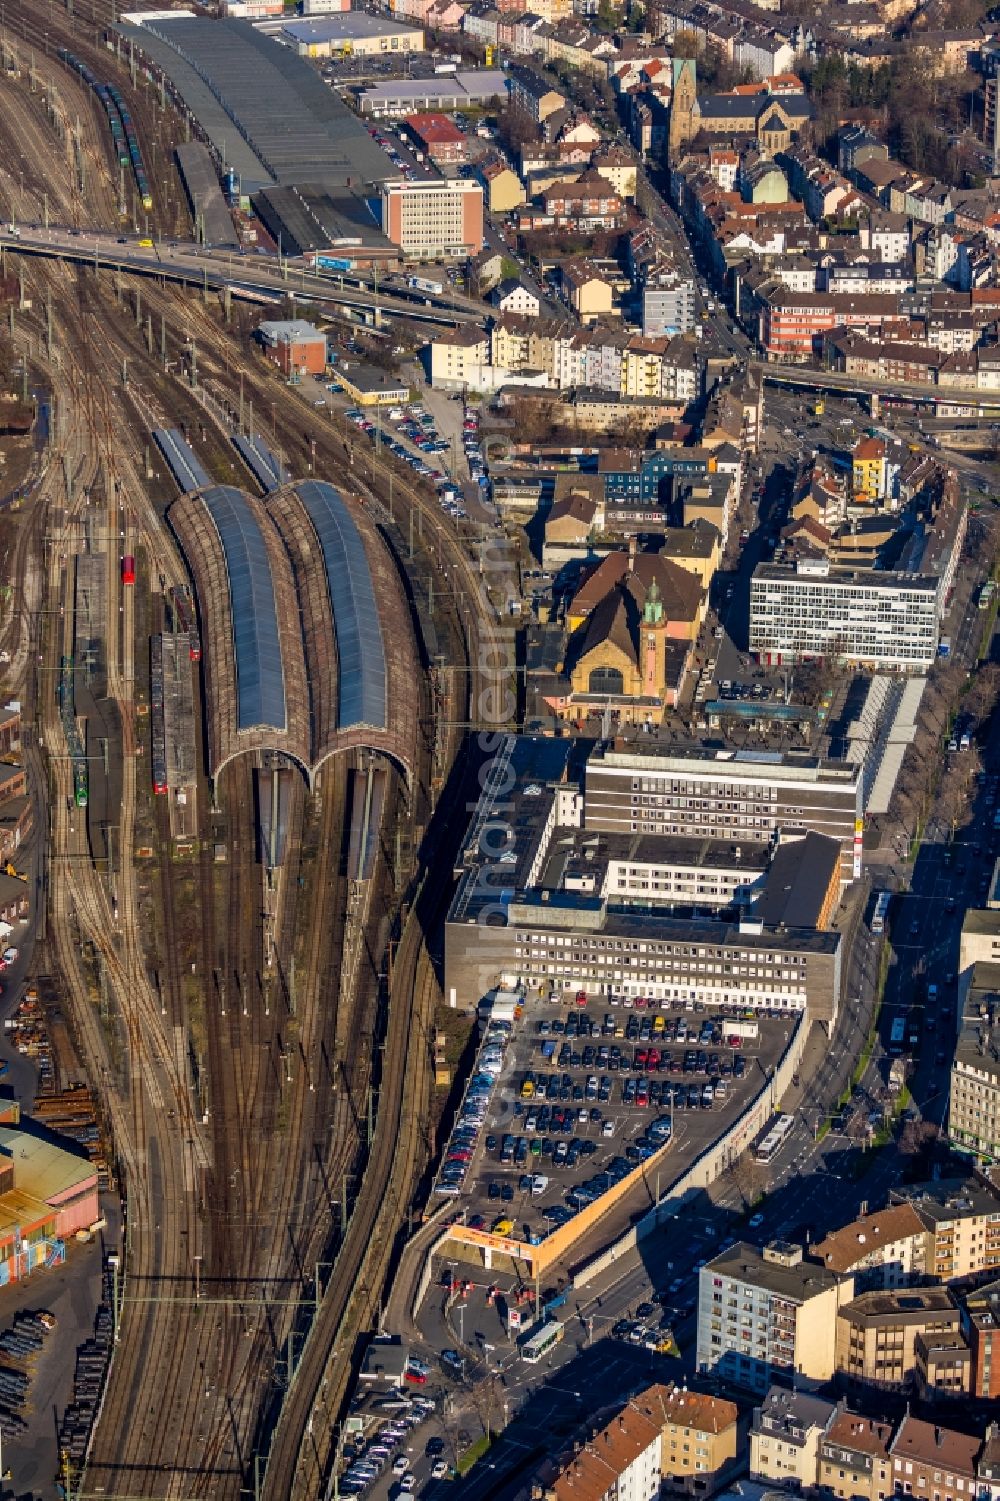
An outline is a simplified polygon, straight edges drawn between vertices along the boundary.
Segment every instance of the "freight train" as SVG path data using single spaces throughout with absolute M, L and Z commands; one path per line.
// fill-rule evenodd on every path
M 84 807 L 88 805 L 88 771 L 85 750 L 75 715 L 74 662 L 72 656 L 63 656 L 61 660 L 58 694 L 61 720 L 73 769 L 74 796 L 77 806 Z
M 158 795 L 166 794 L 168 790 L 166 766 L 165 737 L 163 651 L 163 637 L 157 634 L 151 637 L 151 761 L 153 792 Z
M 120 165 L 131 165 L 143 208 L 148 211 L 154 206 L 149 184 L 130 112 L 118 89 L 114 86 L 100 83 L 86 64 L 65 48 L 59 48 L 58 57 L 95 91 L 107 116 L 115 154 Z

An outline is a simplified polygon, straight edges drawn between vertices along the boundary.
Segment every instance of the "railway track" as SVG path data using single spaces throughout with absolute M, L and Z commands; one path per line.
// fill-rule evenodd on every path
M 149 1098 L 140 1091 L 140 1100 L 131 1102 L 132 1120 L 116 1116 L 115 1135 L 128 1127 L 128 1134 L 150 1144 L 143 1159 L 127 1148 L 122 1152 L 127 1174 L 151 1174 L 151 1203 L 137 1198 L 130 1206 L 130 1219 L 136 1224 L 152 1206 L 163 1218 L 161 1260 L 148 1256 L 141 1242 L 133 1267 L 123 1323 L 126 1354 L 119 1353 L 87 1480 L 88 1490 L 102 1484 L 110 1496 L 128 1486 L 141 1488 L 144 1494 L 170 1494 L 171 1485 L 164 1458 L 173 1448 L 175 1470 L 193 1494 L 225 1495 L 239 1485 L 238 1467 L 223 1436 L 226 1420 L 218 1393 L 223 1386 L 233 1395 L 240 1415 L 232 1427 L 243 1430 L 253 1402 L 248 1373 L 255 1368 L 266 1373 L 274 1368 L 276 1347 L 280 1342 L 272 1330 L 257 1331 L 261 1316 L 251 1297 L 225 1305 L 226 1312 L 212 1313 L 193 1296 L 192 1255 L 202 1256 L 201 1266 L 214 1265 L 214 1242 L 226 1247 L 221 1264 L 236 1256 L 238 1238 L 242 1247 L 264 1232 L 271 1236 L 278 1217 L 305 1230 L 310 1197 L 308 1174 L 281 1171 L 283 1163 L 270 1162 L 257 1151 L 258 1179 L 271 1181 L 251 1207 L 231 1202 L 225 1211 L 214 1207 L 216 1217 L 204 1242 L 198 1239 L 201 1228 L 198 1194 L 188 1187 L 194 1163 L 171 1139 L 177 1135 L 201 1134 L 198 1124 L 179 1114 L 184 1126 L 180 1130 L 165 1125 L 172 1099 L 169 1081 L 179 1079 L 176 1056 L 171 1046 L 169 1070 L 164 1059 L 161 1020 L 150 1016 L 147 997 L 129 1020 L 129 1046 L 134 1058 L 149 1060 L 152 1080 Z M 426 1101 L 427 1066 L 413 1068 L 414 1083 L 407 1085 L 404 1066 L 408 1022 L 398 1020 L 403 1008 L 397 1006 L 394 986 L 379 1094 L 375 1141 L 353 1217 L 317 1322 L 307 1344 L 275 1435 L 274 1477 L 288 1472 L 285 1455 L 293 1452 L 292 1473 L 322 1476 L 328 1464 L 329 1453 L 303 1449 L 302 1442 L 335 1333 L 368 1320 L 391 1256 L 396 1229 L 404 1214 L 422 1146 L 418 1132 L 409 1129 Z M 462 647 L 466 670 L 494 648 L 493 611 L 484 598 L 482 583 L 463 553 L 461 541 L 445 522 L 435 501 L 397 472 L 393 476 L 394 493 L 401 503 L 419 508 L 422 526 L 441 574 L 447 569 L 452 580 L 443 611 Z M 310 1030 L 311 1043 L 304 1044 L 288 1107 L 296 1122 L 295 1152 L 288 1152 L 288 1163 L 301 1162 L 305 1151 L 324 1137 L 324 1165 L 343 1162 L 351 1137 L 346 1131 L 336 1153 L 325 1139 L 329 1129 L 321 1113 L 315 1113 L 310 1077 L 317 1084 L 321 1075 L 308 1061 L 331 1056 L 328 1015 L 320 1028 L 317 1018 L 309 1019 L 310 1011 L 322 1014 L 326 990 L 315 978 L 328 960 L 314 946 L 307 961 L 306 991 L 311 991 L 315 999 L 304 1004 L 295 1026 Z M 235 1086 L 240 1096 L 252 1101 L 270 1086 L 273 1093 L 282 1061 L 276 1042 L 278 1012 L 271 1018 L 261 1015 L 263 998 L 259 986 L 254 990 L 249 1018 L 242 1018 L 242 1009 L 227 1005 L 230 1055 L 222 1050 L 227 1038 L 219 1027 L 219 1049 L 213 1066 L 210 1058 L 209 1077 L 217 1079 L 231 1057 L 234 1081 L 237 1062 L 241 1072 Z M 336 476 L 348 491 L 370 498 L 388 489 L 388 466 L 374 456 L 364 467 L 372 482 L 348 471 L 345 442 L 339 431 L 318 430 L 315 415 L 292 403 L 279 422 L 285 453 L 298 457 L 302 473 L 311 455 L 311 439 L 315 434 L 317 466 Z M 153 538 L 162 534 L 158 517 L 137 477 L 139 447 L 132 436 L 126 444 L 127 466 L 118 460 L 109 466 L 114 478 L 127 477 L 126 509 L 131 523 Z M 423 1017 L 433 1004 L 434 984 L 429 962 L 418 953 L 413 958 L 406 1012 L 410 1022 Z M 124 412 L 97 405 L 83 423 L 93 422 L 106 470 L 112 440 L 122 441 L 129 425 Z M 145 1304 L 140 1301 L 144 1287 L 153 1285 L 165 1276 L 174 1280 L 179 1303 Z M 105 372 L 129 342 L 128 333 L 114 317 L 108 319 L 109 347 L 102 360 Z M 268 373 L 248 364 L 248 380 L 263 410 L 274 388 Z M 159 1368 L 171 1371 L 171 1387 L 147 1403 L 144 1391 L 145 1374 Z M 343 1107 L 356 1134 L 363 1083 L 359 1073 L 345 1093 L 348 1104 Z M 197 304 L 187 313 L 207 345 L 209 329 L 219 330 L 205 309 Z M 127 662 L 116 662 L 116 688 L 123 702 L 129 701 Z M 474 677 L 470 671 L 461 680 L 467 687 L 455 717 L 468 719 Z M 60 916 L 63 953 L 71 947 L 74 921 L 66 910 Z M 406 976 L 410 959 L 405 932 L 396 961 L 396 976 Z M 146 374 L 141 374 L 142 388 L 132 405 L 151 409 L 156 398 L 145 389 Z M 128 969 L 136 974 L 143 957 L 137 945 L 128 952 Z M 364 1289 L 358 1290 L 348 1270 L 352 1264 L 364 1268 Z M 281 1275 L 278 1252 L 268 1253 L 267 1268 L 274 1268 L 275 1284 Z M 400 1133 L 407 1139 L 397 1147 L 391 1139 L 393 1120 L 404 1123 Z M 152 387 L 153 361 L 141 363 L 133 348 L 137 371 L 147 372 Z M 371 1011 L 359 1003 L 356 1027 L 367 1026 Z M 88 901 L 84 913 L 89 928 L 98 917 L 97 909 Z M 176 309 L 176 295 L 157 291 L 152 295 Z M 426 789 L 429 773 L 428 758 L 423 756 L 419 780 Z M 202 941 L 202 953 L 218 950 L 215 934 Z M 224 1128 L 225 1139 L 240 1132 L 238 1117 Z M 279 1478 L 272 1481 L 270 1466 L 267 1484 L 274 1496 L 281 1494 Z M 127 795 L 131 807 L 136 795 L 133 764 Z M 136 931 L 134 904 L 127 908 L 130 930 Z M 372 926 L 355 940 L 372 945 Z M 249 855 L 243 849 L 234 858 L 243 867 Z M 213 1162 L 219 1126 L 213 1122 Z M 180 1399 L 179 1386 L 188 1381 L 186 1399 Z M 340 899 L 335 893 L 326 897 L 336 909 Z M 234 361 L 228 376 L 232 380 L 241 362 Z M 211 1109 L 223 1108 L 221 1099 L 212 1098 Z M 187 1429 L 184 1441 L 178 1444 L 178 1429 Z M 84 1005 L 78 988 L 74 993 L 78 1007 Z M 190 1250 L 193 1244 L 206 1247 L 195 1254 Z M 203 965 L 205 983 L 212 971 Z M 160 1162 L 161 1149 L 166 1152 L 166 1164 Z M 321 1232 L 316 1230 L 311 1243 L 316 1244 Z M 210 991 L 204 1003 L 212 1010 Z M 289 915 L 298 899 L 288 902 Z M 336 1411 L 329 1402 L 322 1412 Z M 172 1414 L 168 1423 L 162 1417 L 168 1411 Z M 200 1385 L 207 1370 L 206 1386 Z M 248 1358 L 240 1357 L 240 1345 Z

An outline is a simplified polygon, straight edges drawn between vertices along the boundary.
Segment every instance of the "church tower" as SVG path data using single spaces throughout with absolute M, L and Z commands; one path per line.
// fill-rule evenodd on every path
M 697 133 L 697 100 L 696 63 L 694 59 L 673 58 L 671 62 L 672 72 L 672 91 L 670 107 L 668 139 L 668 163 L 674 163 L 682 149 Z

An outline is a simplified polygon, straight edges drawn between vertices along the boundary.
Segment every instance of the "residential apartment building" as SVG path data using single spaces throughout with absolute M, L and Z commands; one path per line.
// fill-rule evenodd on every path
M 458 325 L 454 330 L 441 330 L 430 345 L 431 385 L 438 388 L 466 388 L 479 389 L 483 381 L 483 371 L 489 364 L 489 337 L 479 324 Z
M 1000 999 L 995 993 L 982 1000 L 974 999 L 978 987 L 974 987 L 967 1004 L 952 1063 L 948 1124 L 949 1139 L 958 1150 L 990 1161 L 1000 1159 Z M 985 978 L 983 971 L 994 970 L 1000 983 L 1000 967 L 981 963 L 974 968 L 975 980 Z
M 382 188 L 382 229 L 390 241 L 399 247 L 404 259 L 414 261 L 435 261 L 466 258 L 478 254 L 483 245 L 483 188 L 479 182 L 463 178 L 437 178 L 385 183 Z
M 911 1204 L 929 1232 L 930 1240 L 926 1269 L 929 1276 L 945 1283 L 1000 1270 L 1000 1199 L 994 1191 L 975 1179 L 943 1179 L 918 1185 L 898 1186 L 889 1191 L 891 1201 Z
M 900 1392 L 915 1385 L 917 1368 L 916 1345 L 921 1336 L 929 1343 L 953 1339 L 959 1334 L 961 1323 L 960 1312 L 949 1291 L 942 1287 L 913 1288 L 902 1291 L 867 1291 L 843 1306 L 838 1313 L 836 1339 L 836 1370 L 847 1381 Z
M 700 1270 L 696 1364 L 700 1373 L 716 1375 L 744 1389 L 766 1391 L 776 1377 L 796 1378 L 801 1386 L 831 1380 L 835 1369 L 836 1317 L 839 1308 L 853 1294 L 853 1278 L 840 1279 L 819 1266 L 803 1260 L 801 1247 L 776 1242 L 761 1250 L 741 1241 L 712 1259 Z
M 895 1494 L 922 1497 L 929 1501 L 966 1501 L 977 1494 L 977 1460 L 982 1441 L 977 1437 L 972 1437 L 914 1417 L 907 1412 L 891 1444 L 893 1487 Z
M 507 84 L 511 108 L 527 115 L 540 126 L 549 116 L 566 107 L 568 99 L 533 69 L 515 63 L 507 71 Z
M 687 332 L 695 325 L 695 292 L 693 279 L 671 270 L 655 275 L 643 285 L 641 293 L 641 319 L 643 336 L 656 337 Z
M 656 1406 L 646 1401 L 647 1394 L 640 1394 L 617 1412 L 609 1422 L 570 1455 L 546 1466 L 539 1483 L 533 1488 L 551 1501 L 579 1501 L 585 1497 L 595 1501 L 656 1501 L 660 1494 L 662 1437 Z
M 817 1478 L 820 1487 L 839 1501 L 885 1501 L 893 1493 L 892 1464 L 889 1448 L 892 1437 L 892 1425 L 842 1409 L 837 1413 L 820 1442 Z
M 711 1496 L 722 1486 L 742 1458 L 738 1424 L 739 1414 L 736 1404 L 722 1398 L 688 1390 L 684 1387 L 656 1385 L 641 1395 L 642 1407 L 661 1428 L 661 1468 L 663 1492 L 675 1495 Z
M 651 834 L 770 844 L 782 832 L 814 831 L 838 840 L 842 849 L 842 877 L 845 882 L 860 876 L 861 781 L 856 766 L 791 752 L 778 757 L 746 751 L 735 754 L 697 745 L 686 747 L 644 736 L 636 741 L 594 746 L 585 768 L 584 813 L 586 828 L 626 834 Z
M 753 1478 L 798 1491 L 808 1491 L 815 1485 L 820 1444 L 838 1413 L 836 1404 L 801 1391 L 772 1386 L 760 1408 L 755 1409 L 750 1432 L 750 1473 Z
M 898 1204 L 867 1215 L 832 1232 L 811 1248 L 810 1255 L 834 1274 L 855 1276 L 855 1291 L 890 1290 L 918 1283 L 925 1278 L 929 1241 L 928 1232 L 911 1204 Z
M 833 574 L 827 559 L 802 559 L 793 571 L 774 564 L 758 564 L 752 577 L 750 609 L 750 651 L 770 666 L 804 660 L 826 659 L 903 672 L 925 672 L 936 659 L 939 630 L 939 579 L 927 576 L 871 571 Z
M 865 436 L 858 440 L 852 452 L 852 486 L 855 497 L 880 501 L 886 497 L 888 468 L 886 442 L 877 436 Z

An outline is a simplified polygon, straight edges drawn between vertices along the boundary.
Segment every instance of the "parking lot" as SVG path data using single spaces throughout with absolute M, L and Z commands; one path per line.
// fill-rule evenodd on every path
M 790 1017 L 723 1018 L 700 1009 L 665 1008 L 629 998 L 592 998 L 560 994 L 556 1001 L 528 1000 L 511 1019 L 505 1014 L 490 1022 L 439 1173 L 435 1194 L 460 1200 L 465 1227 L 536 1245 L 606 1194 L 668 1142 L 672 1146 L 646 1187 L 661 1192 L 742 1110 L 786 1045 Z M 500 997 L 494 1009 L 509 1012 L 509 1000 Z

